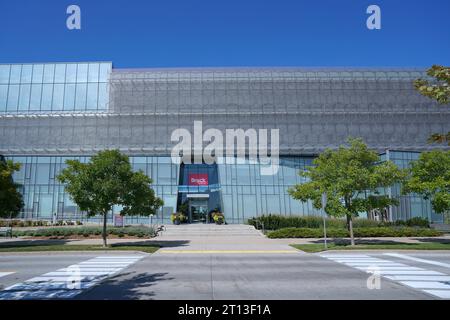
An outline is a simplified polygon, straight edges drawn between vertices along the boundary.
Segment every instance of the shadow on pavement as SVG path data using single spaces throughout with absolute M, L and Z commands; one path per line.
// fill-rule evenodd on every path
M 156 241 L 150 240 L 146 241 L 132 242 L 125 242 L 115 243 L 111 244 L 112 247 L 125 246 L 158 246 L 162 248 L 163 247 L 175 247 L 184 246 L 188 245 L 190 241 L 186 240 L 166 240 L 168 241 L 160 240 Z
M 440 238 L 417 238 L 419 239 L 414 239 L 416 240 L 425 243 L 437 243 L 446 244 L 450 244 L 450 239 Z
M 47 239 L 39 240 L 41 239 L 38 239 L 34 240 L 20 240 L 14 241 L 0 242 L 0 248 L 24 247 L 34 246 L 51 245 L 62 245 L 66 244 L 71 241 L 70 240 L 64 239 Z
M 400 241 L 389 240 L 379 239 L 357 239 L 356 237 L 355 242 L 357 244 L 387 244 L 385 245 L 394 244 L 408 244 Z M 328 239 L 329 244 L 330 243 L 334 243 L 336 245 L 350 245 L 351 242 L 350 239 Z M 324 243 L 324 239 L 319 239 L 309 242 L 312 243 L 320 244 Z
M 129 272 L 127 273 L 122 273 L 107 279 L 99 285 L 84 293 L 82 293 L 76 300 L 88 300 L 92 299 L 99 300 L 105 299 L 112 300 L 127 300 L 148 299 L 152 299 L 154 296 L 154 292 L 148 289 L 159 281 L 173 280 L 174 278 L 167 277 L 167 273 L 156 273 L 152 274 L 148 273 L 143 273 L 137 274 L 134 272 Z

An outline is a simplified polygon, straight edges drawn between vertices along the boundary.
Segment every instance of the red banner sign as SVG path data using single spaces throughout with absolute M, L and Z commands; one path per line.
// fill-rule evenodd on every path
M 195 186 L 208 186 L 208 174 L 189 174 L 188 177 L 188 185 Z

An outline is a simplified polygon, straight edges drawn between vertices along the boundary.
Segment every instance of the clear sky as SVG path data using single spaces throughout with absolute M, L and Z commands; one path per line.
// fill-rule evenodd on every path
M 450 65 L 450 0 L 220 0 L 9 0 L 0 0 L 0 63 L 20 62 L 75 61 L 113 61 L 115 67 L 246 66 L 428 66 L 432 64 Z M 381 30 L 368 30 L 366 26 L 366 8 L 372 4 L 380 5 L 383 25 Z M 81 7 L 81 30 L 68 30 L 66 26 L 66 9 L 72 3 Z

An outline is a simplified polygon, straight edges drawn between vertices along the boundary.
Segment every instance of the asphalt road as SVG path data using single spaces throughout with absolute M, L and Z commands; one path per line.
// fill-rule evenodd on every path
M 37 299 L 61 298 L 84 299 L 180 299 L 185 300 L 208 299 L 282 299 L 433 299 L 446 298 L 450 291 L 450 252 L 397 252 L 401 255 L 384 254 L 386 252 L 328 252 L 324 254 L 308 254 L 297 251 L 248 252 L 244 250 L 232 252 L 173 252 L 162 250 L 152 255 L 136 253 L 46 253 L 0 254 L 0 294 L 0 299 L 26 298 Z M 80 270 L 82 285 L 69 292 L 60 290 L 67 282 L 67 270 L 74 266 Z M 57 281 L 60 287 L 49 286 L 48 281 Z M 372 277 L 369 284 L 373 289 L 368 289 L 368 277 Z M 367 268 L 376 274 L 367 273 Z M 23 292 L 33 291 L 32 295 Z M 31 278 L 33 286 L 28 285 Z M 15 291 L 21 294 L 10 294 Z

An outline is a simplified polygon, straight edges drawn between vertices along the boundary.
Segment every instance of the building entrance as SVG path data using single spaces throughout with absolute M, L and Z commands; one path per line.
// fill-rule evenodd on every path
M 189 221 L 192 223 L 207 223 L 208 221 L 208 201 L 205 199 L 190 199 L 189 202 Z

